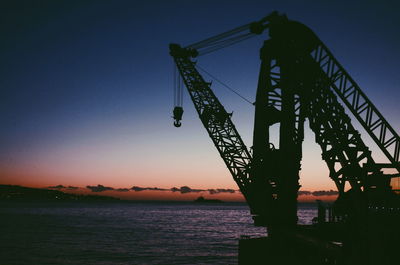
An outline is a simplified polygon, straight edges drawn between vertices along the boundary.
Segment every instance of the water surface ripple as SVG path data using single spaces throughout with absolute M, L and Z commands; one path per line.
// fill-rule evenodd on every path
M 265 228 L 254 227 L 247 205 L 240 203 L 206 204 L 182 203 L 13 203 L 9 204 L 1 203 L 0 208 L 0 256 L 1 264 L 69 264 L 73 265 L 110 264 L 237 264 L 238 240 L 241 235 L 255 236 L 265 236 Z M 316 214 L 316 208 L 312 205 L 301 205 L 299 209 L 299 223 L 309 223 Z

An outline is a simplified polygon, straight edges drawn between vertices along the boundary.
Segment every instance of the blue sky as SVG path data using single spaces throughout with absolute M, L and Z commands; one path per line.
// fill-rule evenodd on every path
M 166 187 L 184 185 L 202 188 L 235 187 L 234 183 L 202 126 L 187 95 L 185 96 L 183 126 L 179 129 L 173 128 L 171 119 L 173 74 L 172 61 L 168 53 L 168 44 L 174 42 L 186 45 L 241 25 L 257 20 L 275 10 L 286 13 L 290 19 L 301 21 L 313 29 L 397 131 L 400 129 L 398 99 L 400 95 L 400 77 L 397 66 L 400 60 L 399 5 L 396 1 L 180 1 L 8 1 L 2 2 L 0 10 L 2 39 L 0 52 L 1 66 L 0 84 L 1 88 L 0 119 L 2 126 L 0 134 L 0 183 L 28 183 L 34 185 L 87 185 L 99 184 L 125 186 L 138 185 L 153 185 Z M 250 99 L 254 99 L 259 65 L 258 51 L 266 34 L 246 42 L 197 59 L 200 65 Z M 223 88 L 215 85 L 215 92 L 228 111 L 234 111 L 233 119 L 248 147 L 252 141 L 253 107 Z M 308 189 L 315 187 L 333 187 L 312 136 L 308 133 L 305 144 L 305 162 L 312 164 L 303 166 L 304 186 Z

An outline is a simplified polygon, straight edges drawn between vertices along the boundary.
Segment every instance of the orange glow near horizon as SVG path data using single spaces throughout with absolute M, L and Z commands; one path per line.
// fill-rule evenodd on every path
M 222 188 L 237 189 L 237 186 L 215 148 L 205 134 L 195 138 L 190 138 L 179 139 L 180 135 L 190 135 L 190 132 L 185 132 L 176 136 L 171 136 L 171 141 L 161 141 L 153 146 L 158 146 L 161 151 L 157 152 L 147 145 L 145 137 L 125 138 L 116 134 L 115 138 L 104 141 L 89 136 L 67 146 L 63 145 L 58 145 L 43 147 L 35 153 L 33 152 L 8 164 L 1 164 L 0 183 L 42 187 L 59 185 L 84 187 L 88 185 L 95 185 L 99 184 L 116 188 L 129 188 L 133 186 L 166 188 L 186 186 L 199 189 Z M 335 184 L 328 178 L 328 171 L 325 164 L 321 159 L 319 147 L 306 138 L 304 154 L 300 176 L 301 189 L 310 191 L 335 189 Z
M 94 192 L 84 187 L 79 187 L 73 190 L 65 188 L 59 189 L 50 188 L 50 185 L 40 185 L 27 182 L 9 182 L 5 183 L 0 183 L 0 184 L 13 185 L 17 185 L 35 188 L 43 188 L 64 191 L 62 192 L 68 193 L 86 195 L 93 195 L 108 196 L 118 198 L 125 200 L 162 201 L 193 201 L 201 196 L 207 199 L 216 199 L 228 202 L 246 202 L 241 192 L 235 189 L 234 193 L 228 192 L 221 192 L 213 194 L 207 190 L 199 191 L 193 191 L 185 193 L 178 191 L 173 192 L 168 188 L 162 188 L 166 190 L 158 191 L 150 190 L 136 191 L 132 190 L 126 191 L 109 190 L 98 192 Z M 308 195 L 298 195 L 298 202 L 315 202 L 316 200 L 320 200 L 330 202 L 336 200 L 337 196 L 335 195 L 322 195 L 318 196 Z M 195 190 L 199 188 L 196 187 L 190 187 Z M 66 187 L 71 185 L 65 185 Z
M 4 163 L 5 159 L 0 165 L 0 184 L 8 184 L 42 188 L 59 185 L 81 187 L 101 185 L 114 188 L 149 187 L 168 189 L 185 186 L 195 189 L 207 190 L 212 188 L 233 189 L 238 189 L 224 163 L 201 127 L 198 132 L 193 128 L 182 128 L 183 132 L 171 128 L 163 132 L 170 141 L 165 141 L 158 133 L 154 133 L 152 145 L 148 144 L 149 134 L 146 134 L 146 125 L 134 137 L 128 136 L 117 129 L 106 134 L 116 135 L 110 139 L 97 136 L 91 131 L 84 135 L 78 140 L 65 144 L 41 146 L 34 152 L 28 152 L 20 158 L 16 158 L 10 163 Z M 336 190 L 334 183 L 329 179 L 326 164 L 321 159 L 321 151 L 319 146 L 313 142 L 313 135 L 307 134 L 305 138 L 303 159 L 300 177 L 301 190 L 311 191 L 326 190 Z M 242 195 L 237 192 L 233 194 L 217 194 L 211 195 L 207 192 L 184 194 L 169 192 L 132 191 L 126 192 L 107 191 L 93 194 L 112 196 L 126 199 L 149 200 L 193 200 L 199 196 L 230 201 L 243 201 Z M 307 196 L 299 196 L 299 201 L 314 201 L 323 197 Z M 325 200 L 332 200 L 333 196 L 328 196 Z M 158 146 L 157 152 L 151 147 Z

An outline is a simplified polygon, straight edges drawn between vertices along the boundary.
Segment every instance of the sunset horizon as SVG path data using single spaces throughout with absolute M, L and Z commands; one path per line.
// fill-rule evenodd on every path
M 62 184 L 46 186 L 38 185 L 30 185 L 3 183 L 0 183 L 0 185 L 12 185 L 32 188 L 58 190 L 66 193 L 84 195 L 99 195 L 112 197 L 127 200 L 152 201 L 193 201 L 199 197 L 203 197 L 209 199 L 216 199 L 228 202 L 246 202 L 246 201 L 239 189 L 223 188 L 210 188 L 206 189 L 194 188 L 187 186 L 181 186 L 168 188 L 164 187 L 142 187 L 136 186 L 115 188 L 99 184 L 80 187 L 71 185 L 62 185 Z M 338 195 L 337 191 L 331 190 L 318 190 L 312 191 L 304 190 L 300 190 L 298 196 L 298 202 L 315 202 L 318 200 L 328 202 L 332 202 L 336 199 Z
M 32 5 L 15 18 L 12 12 L 3 15 L 9 22 L 2 52 L 4 61 L 3 84 L 6 96 L 2 108 L 3 112 L 0 159 L 0 183 L 36 186 L 72 185 L 82 187 L 99 184 L 112 187 L 127 187 L 133 184 L 142 187 L 162 187 L 187 186 L 199 189 L 220 188 L 239 189 L 204 128 L 187 93 L 183 94 L 183 125 L 178 129 L 172 125 L 173 90 L 172 59 L 168 52 L 169 42 L 189 44 L 236 26 L 264 16 L 273 10 L 268 4 L 246 5 L 246 15 L 241 14 L 242 8 L 233 9 L 230 17 L 222 18 L 215 14 L 208 20 L 200 23 L 201 11 L 195 20 L 188 14 L 178 12 L 175 17 L 177 4 L 158 3 L 155 14 L 150 5 L 141 5 L 125 2 L 121 7 L 98 3 L 76 4 Z M 351 15 L 340 21 L 349 31 L 340 30 L 321 14 L 309 16 L 308 11 L 298 13 L 298 5 L 277 4 L 276 8 L 284 10 L 294 20 L 300 20 L 314 30 L 341 58 L 345 58 L 344 64 L 350 73 L 357 73 L 357 79 L 395 128 L 399 129 L 396 85 L 398 81 L 394 70 L 396 49 L 389 45 L 393 34 L 374 38 L 368 50 L 358 49 L 360 43 L 370 43 L 370 29 L 353 22 Z M 241 95 L 253 102 L 255 98 L 260 61 L 258 52 L 267 35 L 263 34 L 198 60 L 202 67 L 239 91 Z M 329 176 L 329 170 L 321 155 L 321 148 L 315 141 L 315 136 L 306 120 L 299 183 L 305 191 L 338 190 Z M 232 120 L 248 150 L 253 146 L 254 106 L 221 86 L 218 82 L 213 82 L 213 90 L 227 110 L 233 113 Z M 371 139 L 363 134 L 363 138 L 378 163 L 388 160 Z M 363 58 L 372 56 L 372 62 L 384 59 L 388 69 L 366 67 Z M 391 29 L 394 25 L 382 19 L 382 26 L 370 25 L 375 28 Z M 277 142 L 278 128 L 272 127 L 271 142 Z M 158 32 L 149 39 L 149 28 L 136 25 L 150 25 Z M 377 72 L 381 77 L 380 82 L 372 77 L 372 72 Z M 345 43 L 337 40 L 337 34 L 344 34 Z M 349 49 L 356 49 L 358 53 L 349 53 Z M 225 4 L 219 3 L 219 8 L 223 9 Z M 328 25 L 320 24 L 320 18 Z M 41 9 L 42 13 L 30 12 Z M 359 32 L 356 39 L 353 32 Z M 208 75 L 206 81 L 213 81 Z M 19 10 L 17 6 L 9 10 Z
M 387 265 L 396 263 L 400 233 L 400 99 L 399 48 L 400 2 L 396 1 L 238 0 L 171 1 L 93 0 L 0 0 L 1 65 L 0 136 L 0 263 L 24 265 L 39 264 L 69 265 L 114 264 L 273 265 Z

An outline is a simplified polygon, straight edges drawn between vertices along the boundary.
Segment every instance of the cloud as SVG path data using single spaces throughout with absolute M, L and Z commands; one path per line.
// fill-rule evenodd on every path
M 307 195 L 318 196 L 333 196 L 338 195 L 338 191 L 331 190 L 327 190 L 311 191 L 302 190 L 297 192 L 299 196 L 303 195 Z
M 208 189 L 208 191 L 211 195 L 216 194 L 219 192 L 215 189 Z
M 159 188 L 155 187 L 143 187 L 133 186 L 131 189 L 131 190 L 138 191 L 150 190 L 153 191 L 167 191 L 168 189 Z
M 61 189 L 74 190 L 79 189 L 79 187 L 71 186 L 55 185 L 57 186 L 49 186 L 46 188 L 52 189 L 56 189 L 60 190 Z
M 327 191 L 323 190 L 319 190 L 321 191 L 316 191 L 312 192 L 312 195 L 315 196 L 332 196 L 340 194 L 337 192 L 339 191 L 329 190 Z
M 89 185 L 85 187 L 93 192 L 98 192 L 109 191 L 113 190 L 119 192 L 128 192 L 131 190 L 136 192 L 143 191 L 167 191 L 178 192 L 182 194 L 195 193 L 203 192 L 207 192 L 211 195 L 222 193 L 229 193 L 234 194 L 232 193 L 240 192 L 240 190 L 228 189 L 221 188 L 215 189 L 194 189 L 187 186 L 181 186 L 180 188 L 174 187 L 169 189 L 154 187 L 144 187 L 134 186 L 131 188 L 117 188 L 109 187 L 102 185 L 98 184 L 97 186 L 91 186 Z M 321 190 L 315 191 L 302 190 L 298 191 L 298 196 L 310 196 L 310 195 L 318 197 L 319 196 L 334 196 L 338 195 L 338 191 L 330 190 Z M 61 185 L 49 186 L 46 188 L 53 189 L 57 189 L 76 190 L 80 187 L 70 186 L 65 186 Z
M 298 194 L 299 196 L 304 195 L 311 195 L 312 192 L 303 190 L 299 191 L 298 190 Z
M 110 190 L 114 190 L 115 189 L 111 187 L 107 187 L 99 184 L 100 185 L 94 186 L 87 186 L 85 187 L 89 189 L 93 192 L 101 192 Z
M 122 192 L 127 192 L 131 189 L 125 188 L 117 188 L 119 189 L 115 189 L 115 191 Z
M 55 186 L 50 186 L 47 188 L 54 189 L 62 189 L 66 188 L 66 187 L 62 185 L 59 185 Z
M 236 191 L 237 190 L 231 189 L 225 189 L 221 188 L 215 189 L 195 189 L 191 188 L 188 186 L 181 186 L 180 188 L 174 187 L 169 189 L 154 187 L 147 187 L 133 186 L 129 189 L 130 188 L 118 188 L 118 189 L 110 187 L 106 187 L 102 185 L 98 185 L 96 186 L 87 186 L 87 188 L 91 190 L 93 192 L 100 192 L 110 190 L 114 190 L 120 192 L 127 192 L 131 190 L 136 192 L 145 191 L 166 191 L 179 192 L 182 194 L 192 193 L 207 192 L 212 195 L 214 194 L 225 193 L 235 193 Z
M 167 191 L 168 189 L 159 188 L 155 187 L 151 188 L 147 188 L 147 190 L 160 191 Z
M 177 192 L 181 190 L 175 187 L 174 187 L 172 188 L 171 189 L 172 192 Z
M 139 186 L 134 186 L 130 189 L 136 191 L 141 191 L 146 190 L 146 188 L 138 187 Z
M 194 192 L 202 192 L 207 190 L 197 189 L 193 189 L 187 186 L 183 186 L 179 188 L 174 187 L 170 189 L 173 192 L 181 192 L 179 193 L 184 194 Z
M 214 194 L 223 193 L 235 193 L 235 190 L 233 189 L 208 189 L 207 191 L 212 195 Z

